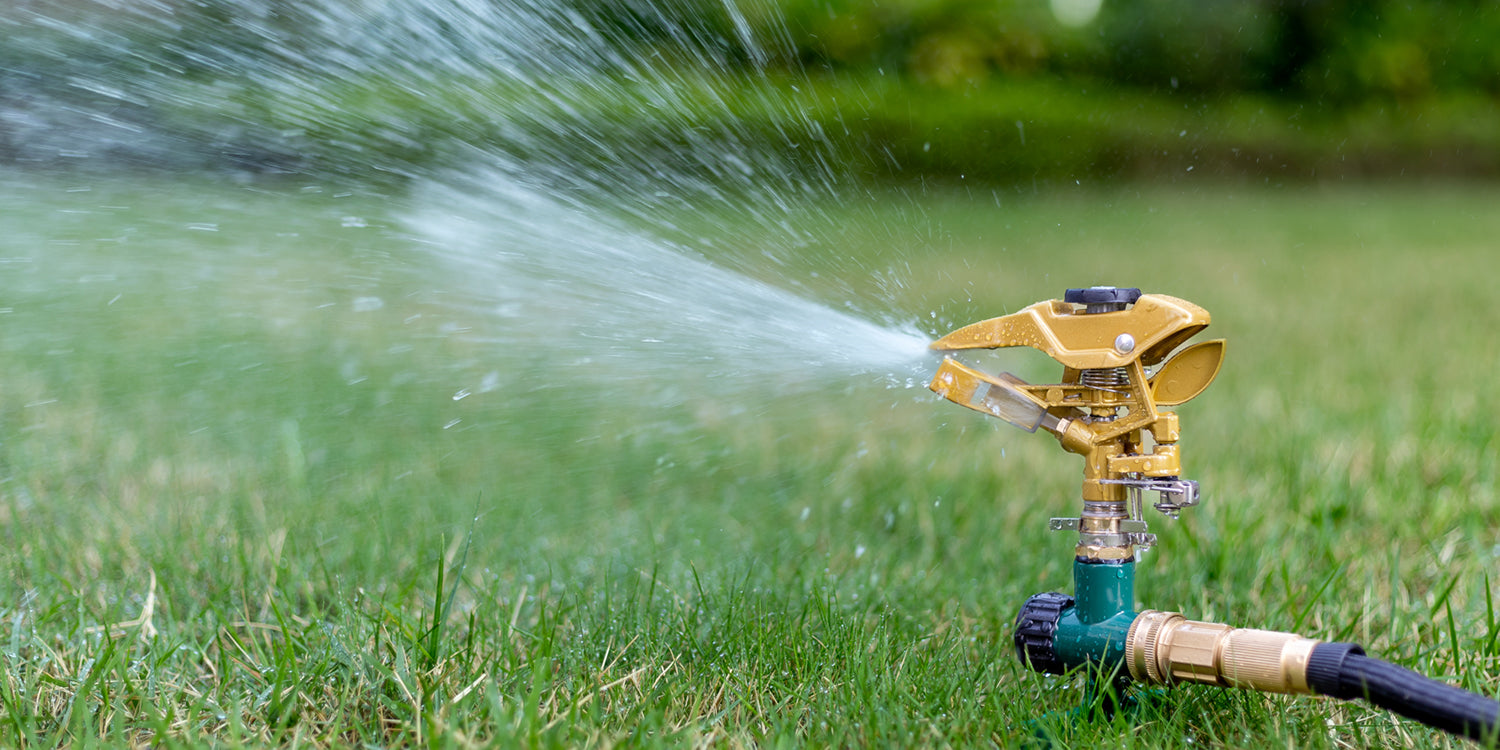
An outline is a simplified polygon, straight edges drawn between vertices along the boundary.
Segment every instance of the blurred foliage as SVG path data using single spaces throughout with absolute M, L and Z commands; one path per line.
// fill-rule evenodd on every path
M 1432 0 L 1420 4 L 1388 0 L 1103 0 L 1097 16 L 1074 28 L 1061 22 L 1055 8 L 1069 0 L 684 0 L 557 0 L 552 11 L 592 27 L 613 46 L 635 47 L 684 60 L 683 52 L 719 63 L 833 71 L 867 71 L 894 75 L 923 86 L 948 87 L 1045 76 L 1096 81 L 1124 87 L 1222 94 L 1258 93 L 1296 99 L 1354 102 L 1376 97 L 1408 98 L 1458 91 L 1500 95 L 1500 4 L 1475 0 Z M 0 47 L 0 70 L 35 69 L 35 62 L 82 62 L 103 58 L 124 66 L 166 65 L 190 76 L 227 75 L 229 65 L 295 67 L 307 43 L 316 5 L 290 0 L 180 0 L 168 3 L 102 3 L 25 0 L 0 14 L 8 43 Z M 440 24 L 462 24 L 465 15 L 434 6 L 429 15 Z M 378 23 L 384 5 L 367 2 L 361 14 Z M 148 59 L 124 49 L 129 44 L 161 53 Z M 23 23 L 36 15 L 54 18 L 54 23 Z
M 975 3 L 958 0 L 901 0 L 891 3 L 871 3 L 858 0 L 824 0 L 816 2 L 793 0 L 784 3 L 785 17 L 804 65 L 852 68 L 872 68 L 893 73 L 907 73 L 919 82 L 944 87 L 983 79 L 992 73 L 1029 75 L 1045 70 L 1053 57 L 1067 54 L 1072 41 L 1051 22 L 1047 8 L 1039 3 L 1009 2 Z
M 1135 88 L 1187 90 L 1208 93 L 1263 93 L 1292 98 L 1356 101 L 1378 96 L 1409 97 L 1456 91 L 1500 92 L 1500 5 L 1472 0 L 1440 0 L 1415 4 L 1390 0 L 1359 2 L 1351 0 L 1107 0 L 1095 18 L 1075 29 L 1062 24 L 1047 3 L 1012 0 L 973 2 L 964 0 L 779 0 L 801 63 L 833 69 L 876 68 L 932 85 L 949 86 L 1046 75 L 1082 78 Z
M 1104 0 L 1093 18 L 1082 0 L 558 0 L 536 5 L 565 41 L 599 41 L 599 55 L 675 68 L 688 98 L 701 94 L 718 106 L 673 115 L 704 133 L 757 134 L 773 145 L 811 121 L 864 173 L 877 178 L 931 177 L 999 182 L 1150 176 L 1196 170 L 1278 178 L 1418 174 L 1500 176 L 1500 3 L 1442 0 L 1414 4 L 1387 0 Z M 156 3 L 23 0 L 0 13 L 0 160 L 21 160 L 26 133 L 76 130 L 87 139 L 100 118 L 37 117 L 39 112 L 103 112 L 123 128 L 168 133 L 173 144 L 150 154 L 120 152 L 133 163 L 186 165 L 227 161 L 237 166 L 368 171 L 445 158 L 444 138 L 466 143 L 503 141 L 503 122 L 469 104 L 477 90 L 490 106 L 508 96 L 505 81 L 448 83 L 432 74 L 417 97 L 376 56 L 330 54 L 312 19 L 323 5 L 292 0 L 172 0 L 169 19 Z M 467 50 L 463 10 L 432 2 L 348 2 L 379 33 L 402 33 L 395 5 L 423 18 L 454 55 L 485 62 L 486 49 Z M 567 116 L 607 120 L 622 144 L 648 131 L 664 153 L 675 147 L 649 107 L 631 106 L 628 79 Z M 786 101 L 768 102 L 760 88 L 781 84 Z M 1068 3 L 1085 8 L 1071 25 L 1062 21 Z M 56 23 L 27 23 L 40 13 Z M 807 114 L 790 122 L 788 106 Z
M 749 14 L 761 44 L 788 52 L 782 64 L 791 74 L 807 73 L 822 94 L 801 103 L 817 120 L 840 125 L 871 175 L 1013 182 L 1111 176 L 1152 177 L 1192 171 L 1285 179 L 1423 174 L 1500 176 L 1500 4 L 1467 0 L 1441 0 L 1415 4 L 1390 0 L 1104 0 L 1095 17 L 1071 25 L 1061 21 L 1066 0 L 768 0 L 775 11 Z M 727 3 L 704 3 L 703 16 L 723 15 Z

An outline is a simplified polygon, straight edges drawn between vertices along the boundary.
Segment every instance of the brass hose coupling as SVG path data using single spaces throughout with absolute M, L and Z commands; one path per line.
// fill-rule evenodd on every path
M 1188 620 L 1176 612 L 1145 610 L 1133 621 L 1127 635 L 1127 667 L 1134 680 L 1151 684 L 1192 682 L 1278 693 L 1313 694 L 1308 682 L 1308 662 L 1314 648 L 1320 641 L 1289 633 L 1229 626 L 1215 623 Z

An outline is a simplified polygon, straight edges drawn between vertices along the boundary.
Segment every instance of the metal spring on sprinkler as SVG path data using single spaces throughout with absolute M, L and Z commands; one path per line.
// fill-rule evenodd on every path
M 1079 379 L 1080 384 L 1093 389 L 1121 393 L 1128 393 L 1131 385 L 1129 371 L 1124 366 L 1114 368 L 1086 369 L 1080 372 Z

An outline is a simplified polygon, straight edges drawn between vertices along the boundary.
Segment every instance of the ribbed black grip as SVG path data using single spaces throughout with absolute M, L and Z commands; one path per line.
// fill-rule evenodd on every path
M 1026 601 L 1016 619 L 1013 638 L 1019 660 L 1037 672 L 1063 674 L 1068 670 L 1054 650 L 1054 636 L 1063 611 L 1075 603 L 1072 597 L 1057 592 L 1049 592 L 1032 596 Z
M 1309 657 L 1307 669 L 1308 686 L 1316 693 L 1342 699 L 1347 699 L 1363 697 L 1362 693 L 1348 695 L 1340 694 L 1343 689 L 1341 678 L 1346 658 L 1351 655 L 1361 655 L 1365 653 L 1360 645 L 1349 643 L 1325 643 L 1316 644 Z

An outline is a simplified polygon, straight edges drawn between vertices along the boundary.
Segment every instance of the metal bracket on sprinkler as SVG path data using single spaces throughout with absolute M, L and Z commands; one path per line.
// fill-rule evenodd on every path
M 1144 519 L 1144 492 L 1158 493 L 1152 507 L 1171 518 L 1200 502 L 1198 482 L 1181 478 L 1180 423 L 1176 414 L 1163 408 L 1177 406 L 1199 395 L 1218 374 L 1225 348 L 1223 339 L 1185 345 L 1211 322 L 1207 311 L 1185 300 L 1132 288 L 1096 287 L 1068 290 L 1063 299 L 1038 302 L 1018 312 L 963 327 L 933 342 L 931 349 L 947 352 L 1024 346 L 1040 350 L 1062 365 L 1062 378 L 1055 384 L 1033 385 L 1009 373 L 988 374 L 946 356 L 928 387 L 940 396 L 1033 433 L 1041 429 L 1053 435 L 1065 450 L 1084 457 L 1080 515 L 1050 519 L 1050 529 L 1078 533 L 1074 554 L 1075 596 L 1044 592 L 1028 599 L 1017 617 L 1013 640 L 1020 658 L 1038 672 L 1063 674 L 1086 667 L 1091 676 L 1112 675 L 1150 685 L 1192 682 L 1281 693 L 1315 693 L 1347 699 L 1358 697 L 1448 731 L 1479 740 L 1500 732 L 1500 703 L 1365 657 L 1358 645 L 1320 642 L 1294 634 L 1188 620 L 1176 612 L 1134 609 L 1134 568 L 1137 551 L 1157 544 Z M 1097 703 L 1111 710 L 1122 703 L 1110 699 Z
M 1153 504 L 1154 509 L 1175 520 L 1182 509 L 1198 505 L 1200 498 L 1197 480 L 1185 480 L 1177 478 L 1129 478 L 1124 479 L 1100 480 L 1104 484 L 1114 484 L 1126 487 L 1133 504 L 1138 509 L 1141 505 L 1142 494 L 1147 491 L 1159 493 L 1159 500 Z

